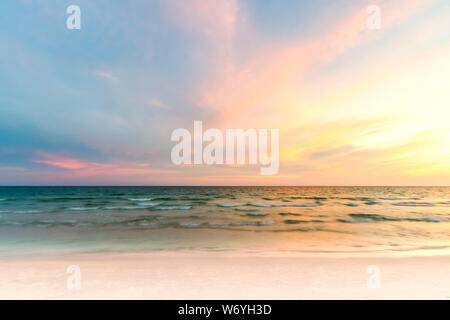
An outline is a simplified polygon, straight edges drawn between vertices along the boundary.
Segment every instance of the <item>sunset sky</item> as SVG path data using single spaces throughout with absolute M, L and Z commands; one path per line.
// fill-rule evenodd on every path
M 446 0 L 316 0 L 245 0 L 121 1 L 99 0 L 58 1 L 2 0 L 0 6 L 0 185 L 450 185 L 450 2 Z M 205 129 L 274 128 L 280 131 L 280 166 L 278 175 L 261 176 L 258 165 L 231 166 L 219 165 L 176 166 L 171 162 L 170 153 L 175 143 L 170 140 L 172 130 L 179 128 L 193 129 L 194 120 L 201 120 Z M 81 7 L 81 30 L 68 30 L 66 9 L 71 3 Z M 368 5 L 378 5 L 381 9 L 381 30 L 369 30 L 366 25 Z

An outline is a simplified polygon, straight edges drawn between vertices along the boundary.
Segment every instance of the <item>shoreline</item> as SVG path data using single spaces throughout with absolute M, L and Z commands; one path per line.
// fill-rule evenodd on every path
M 221 252 L 180 251 L 176 252 L 160 251 L 158 252 L 59 254 L 31 257 L 11 257 L 0 261 L 0 299 L 206 299 L 423 299 L 450 299 L 450 255 L 405 257 L 279 257 Z M 67 272 L 69 266 L 78 266 L 80 271 L 80 290 L 68 289 L 67 281 L 73 274 Z

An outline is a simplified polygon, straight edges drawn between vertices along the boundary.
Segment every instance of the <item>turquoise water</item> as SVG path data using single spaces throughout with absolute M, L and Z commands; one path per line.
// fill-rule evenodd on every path
M 157 250 L 244 250 L 248 252 L 282 252 L 291 253 L 314 252 L 411 252 L 419 250 L 447 250 L 450 246 L 450 187 L 444 187 L 96 187 L 0 187 L 0 255 L 5 256 L 28 253 L 63 252 L 123 252 Z

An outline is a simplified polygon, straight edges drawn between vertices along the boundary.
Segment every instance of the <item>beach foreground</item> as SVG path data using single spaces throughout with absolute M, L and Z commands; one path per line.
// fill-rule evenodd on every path
M 0 262 L 0 299 L 450 299 L 450 256 L 444 256 L 380 258 L 363 258 L 281 257 L 238 255 L 225 252 L 155 252 L 151 253 L 96 254 L 70 254 L 35 257 L 9 258 Z M 67 279 L 72 275 L 67 273 L 67 268 L 71 265 L 79 266 L 81 273 L 81 288 L 77 290 L 67 288 Z M 371 269 L 373 273 L 368 273 L 368 266 L 377 266 Z M 375 274 L 378 267 L 380 278 Z

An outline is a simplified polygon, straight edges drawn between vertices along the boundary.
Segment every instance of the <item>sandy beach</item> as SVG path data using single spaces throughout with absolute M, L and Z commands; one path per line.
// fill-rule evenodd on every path
M 281 257 L 238 255 L 225 252 L 156 252 L 149 253 L 56 255 L 43 257 L 34 257 L 12 258 L 0 261 L 0 299 L 450 299 L 450 256 L 357 258 L 353 257 L 332 258 L 312 257 Z M 81 274 L 80 281 L 81 289 L 68 289 L 67 280 L 71 275 L 67 273 L 67 268 L 72 265 L 79 266 Z M 376 266 L 370 270 L 379 270 L 379 276 L 368 273 L 368 266 Z
M 400 300 L 431 299 L 450 300 L 450 73 L 449 0 L 303 1 L 188 0 L 76 1 L 0 1 L 0 300 L 75 300 L 114 299 L 163 300 Z M 232 314 L 241 317 L 263 314 L 254 307 L 244 306 Z M 178 315 L 203 315 L 185 306 Z M 301 317 L 305 310 L 296 307 L 291 309 Z M 153 317 L 153 310 L 146 307 L 146 316 Z

